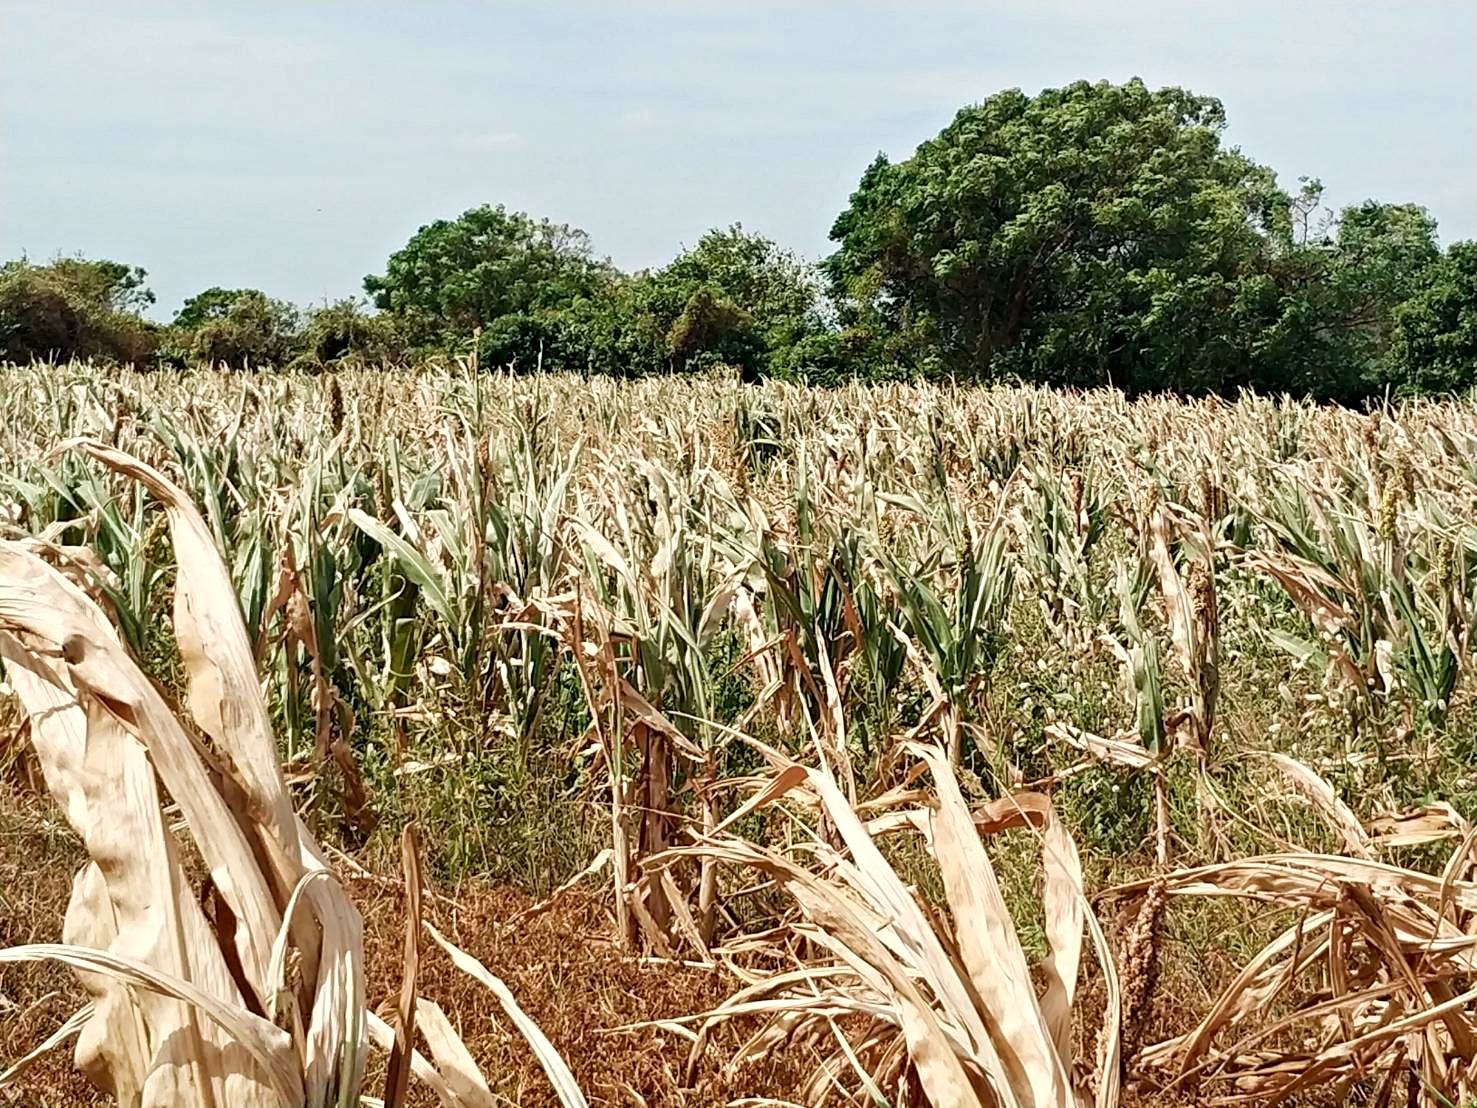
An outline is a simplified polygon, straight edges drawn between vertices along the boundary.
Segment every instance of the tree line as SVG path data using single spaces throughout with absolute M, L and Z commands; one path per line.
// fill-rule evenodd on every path
M 852 378 L 920 377 L 1205 394 L 1250 388 L 1352 403 L 1377 395 L 1451 393 L 1477 385 L 1477 242 L 1438 246 L 1434 219 L 1420 205 L 1371 201 L 1330 212 L 1317 179 L 1288 192 L 1270 169 L 1223 142 L 1226 119 L 1221 102 L 1176 88 L 1152 90 L 1136 79 L 1123 84 L 1081 82 L 1029 96 L 1011 89 L 968 108 L 905 161 L 874 160 L 830 230 L 835 252 L 814 266 L 740 225 L 711 231 L 665 266 L 628 275 L 597 253 L 585 231 L 489 205 L 423 227 L 363 284 L 366 297 L 303 311 L 256 290 L 211 288 L 188 300 L 167 326 L 142 318 L 152 300 L 143 271 L 117 262 L 69 258 L 0 266 L 0 358 L 106 358 L 148 366 L 323 367 L 348 359 L 387 363 L 474 350 L 481 364 L 628 376 L 729 367 L 745 375 L 826 384 Z

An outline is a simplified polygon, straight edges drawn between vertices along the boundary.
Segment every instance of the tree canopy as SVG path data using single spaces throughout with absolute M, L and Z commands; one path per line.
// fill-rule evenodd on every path
M 649 349 L 644 360 L 654 368 L 680 372 L 716 362 L 732 365 L 751 377 L 770 373 L 785 349 L 820 326 L 816 284 L 808 266 L 769 239 L 737 225 L 709 232 L 665 267 L 633 278 L 624 295 L 610 302 L 616 317 L 606 328 L 625 336 L 640 336 Z M 588 345 L 596 363 L 610 361 L 597 339 Z
M 1406 394 L 1445 393 L 1471 387 L 1477 379 L 1477 242 L 1461 242 L 1453 244 L 1442 259 L 1427 270 L 1423 288 L 1395 309 L 1391 338 L 1394 379 L 1399 391 Z
M 474 330 L 493 328 L 506 317 L 535 316 L 568 308 L 577 299 L 593 296 L 609 287 L 616 275 L 612 265 L 594 255 L 586 232 L 495 206 L 484 206 L 465 211 L 456 221 L 439 220 L 421 228 L 404 247 L 390 256 L 384 276 L 367 276 L 363 285 L 377 308 L 394 316 L 410 341 L 427 345 L 467 339 Z
M 1293 206 L 1293 234 L 1274 249 L 1268 259 L 1259 308 L 1252 306 L 1242 318 L 1252 350 L 1245 374 L 1224 383 L 1349 402 L 1384 392 L 1394 381 L 1390 354 L 1395 309 L 1423 286 L 1428 270 L 1440 259 L 1435 224 L 1424 209 L 1408 204 L 1385 204 L 1369 201 L 1333 214 L 1320 209 L 1321 184 L 1308 181 Z
M 1269 170 L 1221 144 L 1225 115 L 1220 102 L 1176 89 L 1150 90 L 1137 80 L 1122 85 L 1078 83 L 1031 97 L 1008 90 L 960 112 L 950 126 L 901 164 L 878 157 L 831 231 L 840 248 L 825 262 L 834 292 L 850 316 L 902 342 L 899 351 L 962 377 L 980 379 L 1012 374 L 1061 384 L 1194 389 L 1203 386 L 1221 366 L 1241 356 L 1237 309 L 1254 290 L 1269 237 L 1287 225 L 1289 200 Z
M 146 364 L 209 363 L 258 368 L 473 352 L 483 365 L 632 376 L 728 366 L 750 381 L 766 375 L 825 385 L 848 378 L 940 377 L 963 381 L 1023 380 L 1060 386 L 1228 394 L 1244 388 L 1354 403 L 1385 395 L 1456 391 L 1477 386 L 1477 246 L 1457 242 L 1442 253 L 1431 214 L 1417 204 L 1371 200 L 1330 212 L 1315 178 L 1288 192 L 1271 169 L 1225 142 L 1226 114 L 1220 101 L 1179 88 L 1152 89 L 1136 79 L 1120 84 L 1079 82 L 1029 95 L 1012 88 L 968 107 L 905 160 L 874 159 L 830 230 L 835 252 L 815 266 L 739 224 L 711 230 L 664 266 L 627 274 L 597 254 L 584 230 L 487 204 L 421 227 L 363 286 L 372 303 L 343 300 L 304 312 L 259 290 L 212 287 L 187 300 L 167 328 L 141 318 L 153 301 L 143 270 L 112 261 L 62 257 L 42 267 L 23 260 L 0 267 L 0 358 L 90 357 Z
M 155 299 L 145 283 L 146 271 L 113 261 L 63 257 L 41 266 L 23 259 L 0 265 L 0 357 L 15 361 L 76 358 L 95 358 L 142 365 L 151 362 L 158 344 L 157 328 L 146 323 L 136 313 Z
M 175 319 L 175 327 L 184 331 L 188 354 L 195 360 L 210 365 L 223 365 L 241 369 L 283 366 L 293 359 L 301 324 L 300 314 L 293 305 L 269 297 L 259 290 L 212 288 L 188 300 Z

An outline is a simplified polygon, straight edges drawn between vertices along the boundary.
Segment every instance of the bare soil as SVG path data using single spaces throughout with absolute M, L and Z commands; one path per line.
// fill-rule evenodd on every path
M 738 1043 L 739 1028 L 718 1034 L 687 1077 L 688 1041 L 669 1029 L 618 1029 L 707 1011 L 737 987 L 733 978 L 719 971 L 646 962 L 627 956 L 605 940 L 614 930 L 598 896 L 573 890 L 542 914 L 509 927 L 534 901 L 512 888 L 471 883 L 425 899 L 425 914 L 440 930 L 502 978 L 570 1065 L 593 1106 L 644 1105 L 648 1108 L 705 1108 L 722 1105 L 739 1096 L 784 1098 L 797 1082 L 797 1061 L 779 1057 L 726 1079 L 720 1063 Z M 79 846 L 45 801 L 0 785 L 0 946 L 58 941 L 73 876 L 85 860 Z M 440 1004 L 464 1038 L 496 1093 L 525 1108 L 556 1108 L 557 1100 L 535 1057 L 486 988 L 455 969 L 443 953 L 428 941 L 422 954 L 419 992 Z M 37 1046 L 87 999 L 69 971 L 45 966 L 0 969 L 0 1068 Z M 349 875 L 344 879 L 364 915 L 370 1005 L 392 1022 L 403 967 L 404 914 L 398 879 Z M 72 1068 L 70 1043 L 49 1055 L 28 1072 L 23 1089 L 0 1092 L 0 1104 L 42 1108 L 73 1108 L 111 1104 Z M 366 1092 L 380 1092 L 384 1057 L 373 1055 Z M 411 1097 L 414 1104 L 431 1106 L 435 1100 L 422 1090 Z

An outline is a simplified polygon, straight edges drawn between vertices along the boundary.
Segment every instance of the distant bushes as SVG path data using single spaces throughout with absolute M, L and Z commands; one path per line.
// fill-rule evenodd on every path
M 353 360 L 376 364 L 402 360 L 406 348 L 393 321 L 386 316 L 370 313 L 363 301 L 348 299 L 306 311 L 253 289 L 210 288 L 186 301 L 168 326 L 145 320 L 140 312 L 155 301 L 143 270 L 111 261 L 64 257 L 42 266 L 21 260 L 0 265 L 0 360 L 18 362 L 79 359 L 131 364 L 141 368 L 203 364 L 240 369 L 286 368 L 313 369 Z
M 169 327 L 173 363 L 218 365 L 236 369 L 275 368 L 318 369 L 351 359 L 374 364 L 400 361 L 405 351 L 394 325 L 387 317 L 369 314 L 362 302 L 348 299 L 304 312 L 284 301 L 274 299 L 257 290 L 212 288 L 188 300 Z
M 258 290 L 212 288 L 190 299 L 176 316 L 172 328 L 176 350 L 183 361 L 236 368 L 272 367 L 285 365 L 297 358 L 303 327 L 299 313 L 292 305 L 268 297 Z
M 400 362 L 405 357 L 405 346 L 393 321 L 387 315 L 367 313 L 364 302 L 351 298 L 341 300 L 320 308 L 310 310 L 306 315 L 297 345 L 299 356 L 326 366 L 350 358 L 372 363 Z
M 422 228 L 389 261 L 385 274 L 366 278 L 365 286 L 383 313 L 397 321 L 423 351 L 464 349 L 471 334 L 479 334 L 476 347 L 481 364 L 526 370 L 554 368 L 624 377 L 697 371 L 716 364 L 733 367 L 750 379 L 785 374 L 795 344 L 824 332 L 819 284 L 811 268 L 768 239 L 735 226 L 709 232 L 665 267 L 627 275 L 593 254 L 584 232 L 486 205 Z
M 874 160 L 830 230 L 835 253 L 814 266 L 740 225 L 712 230 L 664 266 L 627 274 L 596 253 L 585 231 L 488 204 L 423 226 L 363 286 L 372 303 L 348 299 L 305 311 L 253 289 L 210 288 L 187 301 L 168 326 L 146 322 L 140 312 L 153 301 L 141 271 L 110 261 L 15 262 L 0 268 L 0 359 L 91 358 L 145 365 L 318 368 L 349 360 L 379 363 L 448 355 L 521 372 L 549 369 L 622 377 L 691 373 L 722 366 L 751 381 L 770 377 L 826 387 L 855 379 L 931 378 L 967 382 L 1017 381 L 1071 388 L 1116 387 L 1128 393 L 1234 394 L 1243 389 L 1354 404 L 1385 396 L 1459 393 L 1477 386 L 1477 243 L 1439 247 L 1434 218 L 1417 204 L 1368 201 L 1332 212 L 1316 179 L 1286 192 L 1272 170 L 1223 142 L 1227 123 L 1221 102 L 1176 88 L 1152 90 L 1136 79 L 1122 84 L 1079 82 L 1031 96 L 1009 89 L 968 108 L 905 161 Z
M 61 259 L 43 267 L 21 260 L 0 265 L 0 356 L 14 362 L 55 359 L 92 359 L 141 365 L 151 365 L 160 342 L 161 328 L 145 321 L 136 313 L 154 298 L 143 285 L 144 272 L 114 262 Z

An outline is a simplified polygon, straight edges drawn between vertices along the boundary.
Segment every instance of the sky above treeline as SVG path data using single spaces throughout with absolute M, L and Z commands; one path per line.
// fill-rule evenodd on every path
M 304 305 L 361 293 L 361 282 L 424 223 L 491 202 L 585 228 L 599 251 L 627 270 L 662 264 L 709 228 L 739 221 L 814 260 L 829 252 L 828 232 L 866 165 L 880 149 L 898 161 L 943 128 L 958 109 L 1011 86 L 1031 93 L 1084 78 L 1183 86 L 1226 103 L 1229 141 L 1272 168 L 1290 190 L 1302 175 L 1321 177 L 1332 206 L 1372 199 L 1424 204 L 1439 222 L 1442 242 L 1477 237 L 1477 3 L 1426 0 L 1263 2 L 1259 0 L 968 3 L 819 0 L 700 2 L 375 3 L 299 2 L 92 3 L 9 0 L 0 5 L 0 259 L 80 253 L 145 266 L 166 320 L 186 297 L 212 285 L 257 288 Z

